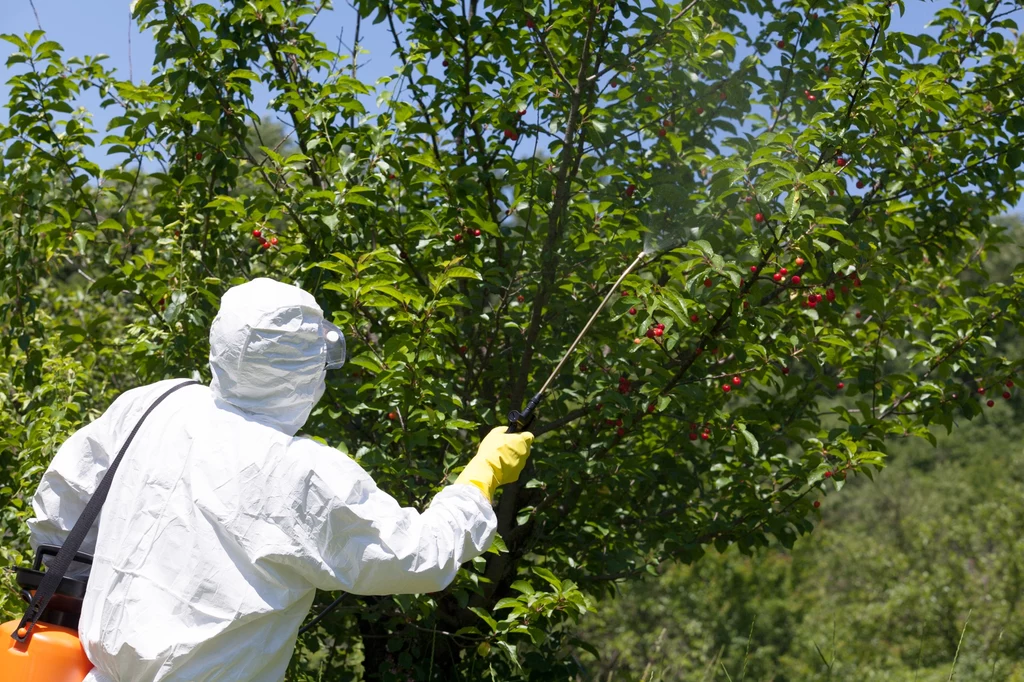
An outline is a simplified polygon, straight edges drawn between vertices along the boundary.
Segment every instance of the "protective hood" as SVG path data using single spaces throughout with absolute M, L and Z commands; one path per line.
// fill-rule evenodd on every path
M 303 425 L 324 392 L 327 352 L 323 331 L 324 315 L 312 295 L 297 287 L 266 278 L 259 278 L 230 289 L 222 297 L 221 306 L 210 330 L 210 365 L 213 377 L 211 387 L 216 404 L 236 407 L 259 421 L 293 436 Z

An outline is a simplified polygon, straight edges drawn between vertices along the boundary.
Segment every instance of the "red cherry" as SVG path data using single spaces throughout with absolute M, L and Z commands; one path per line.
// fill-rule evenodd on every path
M 859 278 L 855 278 L 854 281 L 854 286 L 856 287 L 860 287 L 861 285 L 861 281 Z
M 842 157 L 837 157 L 836 160 L 836 164 L 841 167 L 843 167 L 847 164 L 847 160 Z
M 655 328 L 653 331 L 655 337 L 661 337 L 664 333 L 664 332 L 663 328 Z
M 276 237 L 271 237 L 270 241 L 271 245 L 272 245 L 276 246 L 279 242 L 278 238 Z
M 1002 394 L 1003 399 L 1010 400 L 1012 396 L 1011 397 L 1011 392 L 1007 391 Z
M 756 265 L 752 265 L 751 267 L 750 265 L 750 272 L 752 273 L 756 273 L 758 269 Z
M 635 307 L 631 307 L 628 311 L 630 315 L 636 315 L 637 313 L 637 311 Z
M 845 285 L 841 287 L 841 292 L 844 294 L 848 294 L 849 292 L 849 288 Z
M 699 115 L 703 115 L 704 111 L 705 110 L 701 107 L 697 107 L 696 109 L 696 113 Z
M 671 119 L 665 119 L 663 122 L 663 127 L 668 128 L 672 127 L 672 123 Z
M 626 193 L 627 198 L 631 198 L 634 194 L 636 190 L 636 186 L 634 184 L 630 184 L 626 189 L 625 195 Z
M 526 115 L 527 111 L 526 109 L 522 109 L 524 110 L 520 110 L 517 112 L 519 117 L 522 117 Z
M 988 407 L 993 407 L 995 403 L 994 400 L 988 400 L 986 404 L 987 404 Z
M 263 241 L 262 243 L 261 241 L 261 247 L 266 250 L 267 249 L 271 248 L 271 244 L 267 241 Z
M 667 134 L 667 132 L 665 128 L 660 128 L 658 132 L 658 136 L 664 138 Z
M 255 238 L 259 239 L 262 235 L 262 231 L 259 229 L 254 229 L 252 232 L 252 236 Z
M 788 270 L 787 269 L 783 267 L 784 268 L 780 268 L 779 273 L 784 276 L 788 274 Z
M 518 297 L 517 295 L 517 300 L 520 304 L 521 303 L 525 301 L 525 297 L 523 295 L 519 295 Z
M 836 389 L 839 390 L 841 390 L 845 388 L 845 384 L 842 382 L 838 382 L 836 385 Z
M 662 323 L 658 323 L 655 327 L 657 329 L 665 330 L 665 325 Z
M 203 159 L 203 156 L 202 152 L 196 152 L 195 155 L 195 160 L 197 160 L 198 161 Z
M 856 184 L 856 186 L 859 190 L 860 189 L 864 188 L 865 184 L 864 182 L 859 180 Z
M 798 275 L 794 275 L 791 279 L 792 284 L 797 285 L 801 284 L 801 277 Z
M 527 28 L 532 30 L 536 27 L 535 22 L 531 19 L 527 19 L 525 23 L 526 23 Z
M 625 433 L 625 432 L 624 428 L 619 427 L 616 431 L 617 436 L 622 437 Z
M 699 322 L 699 317 L 697 314 L 693 314 L 690 316 L 691 322 L 695 323 Z
M 623 426 L 623 420 L 620 418 L 616 420 L 616 425 L 620 427 Z
M 741 377 L 739 376 L 734 376 L 732 379 L 732 384 L 736 386 L 737 386 L 741 385 L 742 381 Z
M 514 141 L 518 140 L 518 133 L 511 129 L 506 129 L 503 134 L 505 138 Z
M 698 435 L 696 432 L 692 432 L 688 435 L 691 441 L 695 441 L 698 439 Z
M 816 500 L 813 502 L 813 506 L 816 510 L 817 509 L 820 507 L 820 501 Z
M 705 278 L 704 282 L 704 286 L 709 288 L 711 287 L 713 283 L 711 278 Z
M 443 67 L 447 67 L 449 66 L 449 62 L 446 58 L 442 63 Z
M 812 102 L 816 101 L 816 96 L 813 94 L 809 94 L 807 97 L 808 100 Z
M 463 236 L 461 233 L 457 233 L 453 235 L 452 239 L 456 242 L 458 242 L 462 240 Z
M 833 476 L 833 472 L 830 470 L 826 470 L 828 471 L 824 472 L 824 477 L 826 478 L 830 478 Z
M 862 314 L 860 310 L 856 311 L 855 316 L 857 318 L 861 318 L 862 316 Z
M 797 257 L 795 260 L 795 265 L 799 267 L 803 265 L 805 261 L 802 257 Z
M 474 237 L 478 237 L 481 236 L 482 233 L 480 229 L 474 229 L 473 233 Z
M 1004 383 L 1007 388 L 1011 388 L 1014 387 L 1014 383 L 1012 380 L 1008 380 Z
M 388 419 L 393 421 L 397 418 L 397 414 L 394 412 L 389 412 L 387 416 Z
M 705 431 L 700 434 L 701 439 L 707 441 L 710 437 L 710 435 L 708 431 Z
M 780 273 L 775 273 L 772 278 L 775 282 L 780 282 L 782 278 L 782 274 Z
M 623 290 L 620 295 L 623 297 L 629 296 L 629 294 L 628 290 Z
M 779 49 L 784 49 L 786 44 L 784 40 L 778 40 L 776 44 Z
M 655 330 L 652 328 L 647 330 L 646 335 L 647 338 L 651 338 L 653 339 L 655 335 Z
M 758 212 L 760 213 L 756 213 L 754 217 L 756 222 L 763 222 L 765 219 L 763 213 Z
M 647 410 L 648 413 L 654 413 L 656 410 L 656 404 L 652 403 L 648 405 Z
M 984 394 L 986 389 L 983 387 L 978 387 L 977 392 L 979 394 Z
M 790 373 L 790 369 L 789 368 L 784 366 L 782 369 L 782 371 L 784 375 L 788 375 Z
M 721 388 L 723 392 L 727 393 L 731 391 L 731 386 L 728 384 L 723 384 Z

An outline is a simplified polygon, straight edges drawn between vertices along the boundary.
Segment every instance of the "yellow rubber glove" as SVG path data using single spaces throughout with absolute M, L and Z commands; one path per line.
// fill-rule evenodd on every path
M 456 481 L 457 484 L 467 484 L 476 486 L 491 501 L 497 487 L 517 480 L 528 459 L 534 437 L 532 433 L 526 432 L 507 434 L 507 427 L 495 427 L 481 442 L 477 454 L 465 468 Z

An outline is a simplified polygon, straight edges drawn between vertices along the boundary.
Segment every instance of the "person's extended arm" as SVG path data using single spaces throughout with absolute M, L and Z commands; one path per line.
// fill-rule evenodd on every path
M 395 499 L 378 488 L 370 476 L 351 459 L 334 450 L 308 442 L 301 457 L 307 472 L 289 493 L 284 512 L 290 509 L 295 515 L 295 526 L 286 532 L 300 542 L 300 550 L 293 559 L 278 553 L 277 561 L 292 563 L 318 587 L 366 595 L 434 592 L 448 587 L 461 565 L 489 549 L 496 531 L 496 519 L 489 500 L 477 484 L 464 481 L 441 490 L 424 512 L 401 507 Z M 503 438 L 484 439 L 479 456 L 498 464 L 492 446 Z M 529 450 L 529 441 L 520 434 L 507 437 L 525 445 L 518 449 L 524 462 Z M 495 479 L 498 484 L 515 480 L 506 465 Z M 515 463 L 516 476 L 523 466 Z

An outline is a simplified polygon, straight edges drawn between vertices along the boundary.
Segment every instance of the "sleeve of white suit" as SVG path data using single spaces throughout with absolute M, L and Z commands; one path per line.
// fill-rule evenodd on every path
M 424 512 L 400 505 L 392 496 L 379 489 L 371 477 L 353 460 L 337 451 L 308 441 L 300 458 L 303 474 L 295 470 L 286 500 L 296 527 L 290 535 L 300 543 L 294 557 L 279 557 L 303 573 L 315 587 L 364 595 L 426 593 L 442 590 L 452 582 L 461 564 L 483 554 L 490 546 L 496 533 L 496 516 L 481 491 L 470 485 L 451 485 L 438 493 Z

